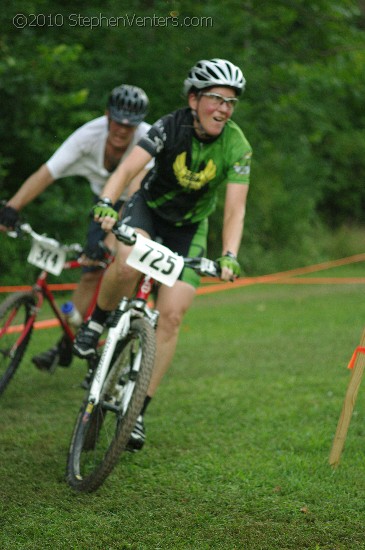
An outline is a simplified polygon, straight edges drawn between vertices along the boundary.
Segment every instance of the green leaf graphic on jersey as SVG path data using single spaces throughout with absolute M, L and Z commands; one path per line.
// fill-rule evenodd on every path
M 174 173 L 180 185 L 186 188 L 190 189 L 197 190 L 204 186 L 207 182 L 213 179 L 216 175 L 216 166 L 211 158 L 205 168 L 199 172 L 195 173 L 188 169 L 186 165 L 186 151 L 177 156 L 173 164 Z

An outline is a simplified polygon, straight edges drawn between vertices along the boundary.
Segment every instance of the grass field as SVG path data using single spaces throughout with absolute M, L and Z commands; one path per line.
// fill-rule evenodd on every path
M 328 458 L 350 374 L 346 367 L 365 325 L 365 285 L 278 285 L 246 287 L 198 297 L 184 322 L 174 364 L 151 404 L 146 419 L 148 442 L 140 454 L 122 456 L 120 463 L 99 491 L 90 495 L 75 494 L 64 482 L 66 456 L 72 427 L 82 394 L 78 386 L 86 367 L 77 359 L 70 369 L 59 369 L 51 376 L 36 371 L 30 364 L 31 354 L 48 346 L 57 338 L 57 329 L 37 331 L 25 360 L 0 402 L 1 427 L 0 436 L 0 548 L 5 549 L 185 549 L 270 550 L 275 549 L 352 550 L 365 548 L 365 451 L 365 386 L 360 389 L 340 465 L 335 471 L 329 466 Z M 328 275 L 362 276 L 360 265 L 353 268 L 333 270 Z

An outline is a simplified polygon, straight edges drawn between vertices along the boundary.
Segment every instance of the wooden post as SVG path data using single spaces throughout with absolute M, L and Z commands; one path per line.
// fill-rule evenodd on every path
M 346 393 L 341 413 L 339 419 L 336 432 L 334 438 L 329 460 L 330 466 L 337 467 L 340 461 L 341 455 L 345 442 L 347 434 L 358 392 L 365 366 L 365 355 L 362 351 L 355 355 L 350 381 Z M 356 349 L 364 348 L 365 344 L 365 329 L 362 335 L 360 346 Z

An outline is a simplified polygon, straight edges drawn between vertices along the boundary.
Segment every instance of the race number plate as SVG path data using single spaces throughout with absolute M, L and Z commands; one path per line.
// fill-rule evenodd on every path
M 31 264 L 36 266 L 54 275 L 58 275 L 62 272 L 66 259 L 66 250 L 52 244 L 51 239 L 47 240 L 46 238 L 38 239 L 33 238 L 33 242 L 27 261 Z
M 137 240 L 127 260 L 127 264 L 143 273 L 148 275 L 157 281 L 166 285 L 172 287 L 178 278 L 183 268 L 184 264 L 183 257 L 176 254 L 166 247 L 137 233 Z

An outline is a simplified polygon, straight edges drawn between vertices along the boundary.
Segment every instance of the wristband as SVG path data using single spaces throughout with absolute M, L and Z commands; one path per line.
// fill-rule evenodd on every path
M 234 259 L 237 259 L 237 256 L 231 252 L 229 251 L 228 251 L 223 255 Z
M 111 200 L 112 199 L 110 199 L 106 197 L 105 198 L 101 197 L 102 198 L 99 198 L 98 204 L 102 203 L 106 206 L 113 206 L 113 204 Z

